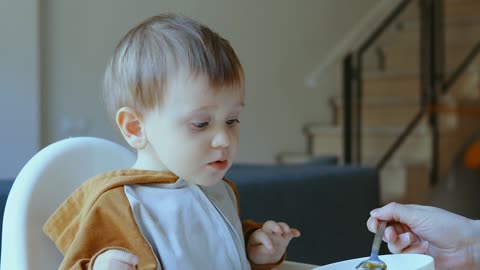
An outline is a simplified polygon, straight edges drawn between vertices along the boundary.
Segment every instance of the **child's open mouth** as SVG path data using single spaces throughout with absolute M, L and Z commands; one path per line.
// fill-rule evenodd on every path
M 221 160 L 209 163 L 209 165 L 218 170 L 222 170 L 226 169 L 226 168 L 228 164 L 229 163 L 225 160 L 219 161 Z

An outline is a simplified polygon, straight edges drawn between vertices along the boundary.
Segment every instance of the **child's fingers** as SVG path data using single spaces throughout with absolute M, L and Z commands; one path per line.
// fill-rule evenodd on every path
M 293 238 L 298 237 L 300 236 L 300 232 L 296 229 L 292 228 L 291 227 L 290 232 L 286 233 L 281 234 L 283 235 L 278 235 L 278 237 L 280 237 L 284 239 L 285 240 L 289 241 Z
M 290 235 L 291 233 L 293 237 L 298 237 L 300 234 L 298 230 L 295 230 L 295 233 L 292 234 L 292 232 L 293 228 L 292 228 L 287 224 L 284 222 L 279 222 L 271 221 L 272 220 L 265 222 L 263 228 L 265 231 L 283 235 L 287 234 Z
M 299 237 L 301 234 L 299 230 L 293 228 L 290 230 L 290 234 L 294 237 Z
M 120 261 L 111 261 L 109 264 L 107 269 L 124 270 L 136 270 L 136 268 L 134 265 L 125 263 Z
M 280 234 L 282 233 L 282 227 L 279 225 L 280 224 L 274 221 L 270 220 L 265 222 L 262 228 L 266 231 L 269 232 Z
M 249 240 L 250 245 L 262 245 L 266 247 L 266 249 L 271 250 L 273 249 L 273 245 L 272 241 L 266 232 L 262 230 L 258 230 L 254 232 L 250 238 L 250 242 Z
M 291 229 L 289 225 L 283 222 L 279 222 L 277 223 L 281 228 L 283 233 L 290 233 Z
M 105 256 L 108 253 L 109 258 L 126 264 L 133 265 L 137 265 L 138 263 L 138 257 L 135 255 L 128 252 L 116 249 L 112 249 L 105 252 Z
M 94 262 L 93 269 L 96 270 L 107 270 L 111 269 L 122 270 L 134 270 L 136 269 L 135 265 L 138 264 L 138 257 L 134 255 L 124 251 L 115 249 L 111 249 L 104 252 L 97 257 Z

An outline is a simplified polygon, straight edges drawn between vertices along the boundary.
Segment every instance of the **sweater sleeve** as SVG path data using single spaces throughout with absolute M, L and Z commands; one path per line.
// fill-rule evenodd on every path
M 120 249 L 139 256 L 139 263 L 136 269 L 147 270 L 154 270 L 158 269 L 158 263 L 156 258 L 148 243 L 144 238 L 135 222 L 130 206 L 122 187 L 118 187 L 107 192 L 100 196 L 90 209 L 78 217 L 81 221 L 76 223 L 78 227 L 73 230 L 65 230 L 64 234 L 73 234 L 69 236 L 65 235 L 59 237 L 72 239 L 71 245 L 64 246 L 56 242 L 57 246 L 64 255 L 64 259 L 59 268 L 61 270 L 91 270 L 93 266 L 94 261 L 100 254 L 109 249 Z M 50 233 L 46 231 L 47 235 Z
M 252 233 L 263 226 L 263 223 L 258 223 L 252 220 L 242 220 L 242 228 L 244 236 L 245 246 L 247 249 L 248 245 L 248 241 Z M 282 264 L 286 257 L 286 252 L 282 257 L 277 263 L 260 265 L 254 263 L 247 257 L 249 259 L 252 270 L 269 270 L 274 268 Z M 223 179 L 232 189 L 234 191 L 237 202 L 237 208 L 240 216 L 240 207 L 239 194 L 238 190 L 233 182 L 227 179 Z M 248 252 L 246 250 L 247 254 L 248 256 Z

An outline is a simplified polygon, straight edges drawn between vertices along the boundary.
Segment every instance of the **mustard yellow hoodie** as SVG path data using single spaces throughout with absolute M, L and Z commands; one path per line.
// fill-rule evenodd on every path
M 129 169 L 109 172 L 95 176 L 84 183 L 75 191 L 68 198 L 53 214 L 45 224 L 43 229 L 45 234 L 54 241 L 57 247 L 64 256 L 60 269 L 92 269 L 92 263 L 98 255 L 109 249 L 121 249 L 139 256 L 139 263 L 136 269 L 147 270 L 159 270 L 159 263 L 150 245 L 145 239 L 136 223 L 123 187 L 126 185 L 159 183 L 164 184 L 174 183 L 178 180 L 177 176 L 169 172 L 133 170 Z M 249 238 L 252 233 L 263 225 L 250 221 L 243 221 L 242 225 L 245 241 Z M 283 258 L 278 264 L 266 265 L 256 265 L 251 263 L 252 269 L 270 269 L 282 262 Z M 238 202 L 238 191 L 233 183 L 224 179 L 234 191 Z

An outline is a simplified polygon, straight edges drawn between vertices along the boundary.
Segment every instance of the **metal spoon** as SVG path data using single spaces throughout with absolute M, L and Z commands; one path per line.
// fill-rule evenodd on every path
M 372 245 L 372 249 L 371 253 L 370 258 L 366 260 L 361 262 L 356 268 L 357 269 L 367 269 L 384 270 L 388 269 L 385 263 L 379 259 L 378 255 L 380 246 L 381 246 L 383 236 L 386 226 L 387 221 L 381 221 L 377 227 L 377 231 Z

